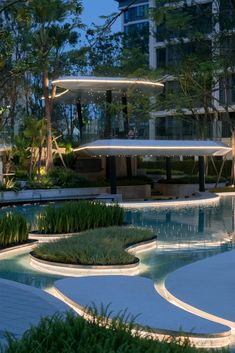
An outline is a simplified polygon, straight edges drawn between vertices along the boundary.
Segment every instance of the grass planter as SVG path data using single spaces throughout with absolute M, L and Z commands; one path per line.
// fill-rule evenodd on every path
M 43 318 L 40 322 L 38 326 L 30 328 L 19 341 L 11 335 L 7 335 L 7 347 L 2 347 L 1 353 L 14 353 L 39 352 L 52 353 L 56 352 L 65 353 L 75 353 L 79 352 L 86 353 L 94 352 L 101 353 L 119 352 L 124 353 L 128 353 L 132 352 L 139 353 L 196 353 L 201 353 L 206 351 L 204 350 L 191 347 L 188 340 L 169 339 L 162 342 L 156 341 L 150 336 L 146 338 L 141 337 L 141 332 L 134 323 L 134 318 L 132 323 L 128 324 L 124 315 L 112 320 L 111 325 L 105 318 L 98 316 L 94 316 L 88 321 L 79 316 L 70 313 L 65 317 L 57 315 L 52 318 Z M 132 331 L 133 327 L 137 331 L 134 335 Z
M 26 220 L 21 214 L 9 212 L 5 214 L 0 217 L 0 248 L 4 248 L 15 245 L 20 244 L 27 242 L 28 238 L 28 228 Z
M 104 228 L 87 231 L 74 236 L 48 243 L 44 243 L 38 246 L 31 255 L 33 256 L 33 262 L 38 260 L 38 266 L 45 267 L 47 262 L 50 266 L 54 264 L 54 269 L 61 266 L 64 268 L 67 266 L 71 268 L 80 270 L 89 269 L 93 269 L 97 270 L 102 269 L 106 270 L 128 268 L 136 270 L 138 267 L 139 259 L 129 252 L 135 252 L 134 251 L 133 244 L 146 245 L 147 250 L 150 245 L 155 246 L 156 244 L 156 237 L 151 230 L 139 228 L 127 227 L 107 227 L 109 228 Z M 130 246 L 130 251 L 125 250 Z
M 124 221 L 124 211 L 119 205 L 107 205 L 103 203 L 94 201 L 72 201 L 66 203 L 59 207 L 51 206 L 46 207 L 39 217 L 38 222 L 38 232 L 46 234 L 57 234 L 76 233 L 95 228 L 118 225 L 122 225 Z

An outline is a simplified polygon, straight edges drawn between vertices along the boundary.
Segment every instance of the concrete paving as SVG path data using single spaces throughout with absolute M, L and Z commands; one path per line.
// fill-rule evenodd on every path
M 208 313 L 215 315 L 235 323 L 235 250 L 230 251 L 202 260 L 196 262 L 181 268 L 170 274 L 167 278 L 165 284 L 167 290 L 176 297 L 182 301 Z
M 16 337 L 20 337 L 32 325 L 37 325 L 41 318 L 47 316 L 51 316 L 56 313 L 63 313 L 69 308 L 64 303 L 45 292 L 39 289 L 8 280 L 0 279 L 0 341 L 2 341 L 4 337 L 4 332 L 7 331 L 15 335 Z
M 65 296 L 80 306 L 84 308 L 94 305 L 99 310 L 101 310 L 101 305 L 106 308 L 109 304 L 108 312 L 110 312 L 112 317 L 126 309 L 128 314 L 135 316 L 135 323 L 152 328 L 152 329 L 172 331 L 181 331 L 201 335 L 220 334 L 231 331 L 228 327 L 212 322 L 189 313 L 173 305 L 160 296 L 155 290 L 153 282 L 146 278 L 141 277 L 119 276 L 89 276 L 91 277 L 71 278 L 59 280 L 55 283 L 55 287 Z

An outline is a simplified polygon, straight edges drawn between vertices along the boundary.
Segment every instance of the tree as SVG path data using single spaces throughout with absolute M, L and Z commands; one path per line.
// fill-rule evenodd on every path
M 25 121 L 25 128 L 23 132 L 23 134 L 30 142 L 30 150 L 31 154 L 30 161 L 30 165 L 29 176 L 31 180 L 35 166 L 37 166 L 37 172 L 38 178 L 40 178 L 41 172 L 41 167 L 42 153 L 43 147 L 46 137 L 46 123 L 45 119 L 39 119 L 41 120 L 36 119 L 32 116 L 27 118 Z
M 24 8 L 18 15 L 18 20 L 20 25 L 24 30 L 22 40 L 26 43 L 27 55 L 24 61 L 28 71 L 34 76 L 40 76 L 40 85 L 42 89 L 42 94 L 44 98 L 44 110 L 47 128 L 47 154 L 46 165 L 47 171 L 53 165 L 52 148 L 52 117 L 53 102 L 56 92 L 56 87 L 50 87 L 50 79 L 56 78 L 62 70 L 61 63 L 61 57 L 73 46 L 77 44 L 79 34 L 78 30 L 81 28 L 80 15 L 82 10 L 82 6 L 79 0 L 47 0 L 32 0 L 25 4 Z

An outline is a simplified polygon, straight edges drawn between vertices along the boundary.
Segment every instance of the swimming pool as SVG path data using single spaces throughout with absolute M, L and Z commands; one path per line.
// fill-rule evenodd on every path
M 151 227 L 156 233 L 158 240 L 158 247 L 156 250 L 139 255 L 142 263 L 141 268 L 141 275 L 151 278 L 156 282 L 162 281 L 166 275 L 174 270 L 187 264 L 212 255 L 231 249 L 232 245 L 232 234 L 234 230 L 235 222 L 234 217 L 235 201 L 235 197 L 225 197 L 220 200 L 219 204 L 215 206 L 199 207 L 192 207 L 157 209 L 134 209 L 125 211 L 125 218 L 128 223 L 136 226 L 147 227 Z M 26 250 L 26 252 L 0 260 L 0 277 L 20 282 L 26 284 L 45 289 L 52 286 L 54 281 L 61 277 L 40 272 L 31 268 L 29 262 L 29 256 Z M 35 218 L 44 205 L 26 205 L 14 207 L 14 210 L 23 213 L 34 228 Z M 3 208 L 1 212 L 9 211 L 10 208 Z

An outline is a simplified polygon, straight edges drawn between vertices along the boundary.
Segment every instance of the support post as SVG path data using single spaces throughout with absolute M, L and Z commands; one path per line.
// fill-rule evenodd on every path
M 127 96 L 126 92 L 123 92 L 122 97 L 122 110 L 125 121 L 124 119 L 124 132 L 125 136 L 128 136 L 129 128 L 128 112 L 127 105 Z M 127 176 L 130 180 L 132 177 L 132 162 L 131 157 L 126 157 L 126 168 Z
M 104 137 L 106 138 L 110 138 L 112 134 L 111 131 L 111 118 L 110 105 L 112 102 L 112 92 L 111 90 L 107 90 L 106 93 L 106 110 L 105 114 L 104 131 Z
M 83 127 L 84 125 L 82 117 L 82 113 L 81 104 L 80 100 L 79 100 L 76 105 L 78 118 L 79 129 L 80 133 L 80 139 L 82 143 L 83 137 Z
M 126 92 L 123 92 L 122 95 L 122 111 L 124 119 L 124 132 L 127 137 L 129 130 L 129 121 L 128 117 L 127 100 L 127 96 Z
M 111 194 L 116 194 L 117 192 L 117 188 L 116 171 L 116 157 L 114 156 L 110 156 L 110 182 Z
M 198 164 L 199 172 L 199 191 L 201 192 L 205 192 L 205 165 L 204 156 L 199 156 Z
M 168 181 L 171 180 L 172 175 L 171 170 L 171 159 L 170 157 L 166 157 L 166 178 Z

